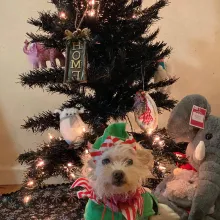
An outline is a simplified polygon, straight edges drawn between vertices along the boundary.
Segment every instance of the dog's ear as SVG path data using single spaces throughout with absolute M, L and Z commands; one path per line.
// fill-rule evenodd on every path
M 137 155 L 137 153 L 135 149 L 133 148 L 129 148 L 130 153 L 133 155 Z
M 84 155 L 83 155 L 82 159 L 84 166 L 83 164 L 82 171 L 82 175 L 86 177 L 92 173 L 96 166 L 95 162 L 94 162 L 92 157 L 88 154 Z
M 154 159 L 152 153 L 152 151 L 147 149 L 142 148 L 140 149 L 141 148 L 137 149 L 137 156 L 139 160 L 143 165 L 143 166 L 147 166 L 150 171 L 152 171 L 152 169 L 154 165 Z

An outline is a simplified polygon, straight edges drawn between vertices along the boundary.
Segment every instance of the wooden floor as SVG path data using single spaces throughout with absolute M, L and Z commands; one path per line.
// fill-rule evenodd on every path
M 19 185 L 0 185 L 0 194 L 2 194 L 14 192 L 20 189 L 21 186 Z

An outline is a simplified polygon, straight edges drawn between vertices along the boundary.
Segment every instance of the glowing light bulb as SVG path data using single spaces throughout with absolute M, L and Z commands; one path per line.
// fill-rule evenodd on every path
M 53 136 L 49 133 L 48 132 L 49 139 L 52 140 L 53 138 Z
M 148 135 L 151 135 L 153 131 L 150 129 L 149 131 L 148 129 L 148 133 L 147 131 Z
M 180 154 L 176 153 L 176 157 L 180 159 L 180 158 L 184 157 Z
M 64 13 L 63 11 L 59 13 L 59 17 L 62 19 L 67 19 L 67 17 L 65 13 L 65 11 Z
M 34 181 L 30 180 L 27 184 L 27 186 L 33 186 L 34 185 Z
M 45 164 L 43 160 L 40 160 L 37 164 L 36 166 L 39 167 L 45 166 L 43 165 Z
M 154 141 L 159 141 L 160 139 L 159 135 L 158 137 L 157 135 L 154 139 Z
M 87 155 L 89 153 L 88 149 L 86 149 L 85 152 Z
M 95 0 L 91 0 L 90 3 L 90 5 L 94 5 L 95 4 Z
M 95 14 L 95 10 L 92 9 L 89 13 L 89 15 L 93 17 Z
M 71 172 L 70 177 L 74 179 L 75 178 L 75 174 L 73 172 L 72 174 Z
M 165 167 L 161 165 L 159 165 L 159 169 L 163 172 L 166 172 L 166 167 Z
M 160 141 L 159 144 L 159 145 L 163 146 L 164 145 L 164 141 Z
M 72 167 L 74 165 L 72 163 L 68 163 L 67 165 L 68 167 Z
M 26 204 L 31 200 L 31 196 L 25 196 L 23 202 L 24 200 L 25 205 Z

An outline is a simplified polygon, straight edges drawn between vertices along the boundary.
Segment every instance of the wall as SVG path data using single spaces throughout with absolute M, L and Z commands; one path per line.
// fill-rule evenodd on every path
M 26 36 L 26 32 L 34 31 L 34 33 L 37 29 L 26 23 L 28 18 L 38 16 L 37 11 L 47 10 L 53 5 L 46 3 L 49 1 L 41 0 L 24 0 L 20 1 L 9 0 L 5 1 L 0 1 L 0 12 L 1 16 L 0 23 L 1 30 L 0 41 L 0 125 L 1 123 L 0 132 L 0 184 L 11 184 L 19 182 L 22 180 L 23 167 L 18 164 L 16 160 L 19 154 L 29 149 L 34 149 L 38 143 L 41 143 L 43 139 L 47 140 L 47 132 L 43 135 L 40 134 L 36 135 L 20 128 L 20 126 L 27 117 L 49 109 L 53 110 L 61 104 L 64 97 L 53 95 L 49 95 L 45 92 L 39 89 L 33 89 L 23 88 L 18 82 L 19 74 L 26 72 L 32 68 L 22 50 Z
M 182 99 L 185 95 L 190 94 L 198 93 L 207 97 L 212 106 L 212 114 L 220 115 L 220 102 L 219 98 L 220 92 L 219 88 L 220 82 L 219 64 L 220 46 L 220 0 L 193 0 L 195 1 L 187 0 L 171 0 L 170 5 L 163 9 L 160 15 L 164 18 L 158 22 L 155 26 L 159 24 L 160 30 L 159 39 L 164 40 L 167 44 L 173 48 L 169 61 L 172 66 L 174 74 L 179 78 L 178 82 L 173 85 L 171 95 L 178 100 Z M 170 114 L 167 112 L 160 118 L 161 126 L 166 125 L 167 117 Z M 156 1 L 154 0 L 146 0 L 144 5 L 150 5 Z
M 23 168 L 16 161 L 17 156 L 26 150 L 35 148 L 43 139 L 47 140 L 47 132 L 42 135 L 35 135 L 19 128 L 25 118 L 49 109 L 54 110 L 64 99 L 64 97 L 53 95 L 49 95 L 38 89 L 31 90 L 22 88 L 18 81 L 19 74 L 28 71 L 31 67 L 22 51 L 23 43 L 25 39 L 25 33 L 31 31 L 36 31 L 36 29 L 26 23 L 27 18 L 33 17 L 37 17 L 37 11 L 48 10 L 52 5 L 43 0 L 27 0 L 17 1 L 10 0 L 6 1 L 0 1 L 0 12 L 1 16 L 0 25 L 1 29 L 0 42 L 0 126 L 0 141 L 1 145 L 0 152 L 0 184 L 11 184 L 21 182 Z M 180 78 L 177 83 L 172 86 L 172 96 L 178 100 L 191 93 L 199 93 L 206 96 L 209 100 L 213 109 L 213 114 L 220 114 L 220 101 L 218 97 L 219 93 L 220 77 L 218 70 L 220 46 L 220 4 L 219 0 L 184 0 L 180 1 L 176 0 L 171 0 L 171 4 L 162 11 L 161 15 L 164 19 L 158 22 L 155 26 L 160 26 L 161 30 L 159 39 L 166 41 L 169 46 L 173 47 L 173 52 L 169 61 L 172 66 L 176 76 Z M 169 113 L 165 112 L 160 118 L 160 126 L 166 125 L 166 121 Z M 144 0 L 144 4 L 149 6 L 157 0 Z

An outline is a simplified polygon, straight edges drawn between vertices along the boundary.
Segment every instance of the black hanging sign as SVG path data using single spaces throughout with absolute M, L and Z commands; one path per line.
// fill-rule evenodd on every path
M 77 42 L 73 42 L 69 45 L 67 47 L 66 62 L 65 71 L 64 82 L 72 81 L 73 80 L 82 81 L 86 81 L 87 79 L 86 71 L 87 69 L 87 62 L 86 45 L 86 41 L 79 41 Z
M 69 82 L 75 80 L 83 82 L 87 82 L 87 43 L 90 39 L 90 30 L 87 28 L 82 29 L 84 30 L 78 29 L 72 33 L 71 31 L 67 30 L 65 32 L 67 42 L 66 55 L 66 62 L 65 67 L 64 82 Z

